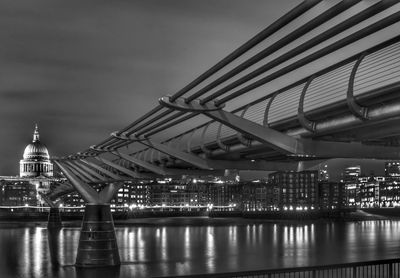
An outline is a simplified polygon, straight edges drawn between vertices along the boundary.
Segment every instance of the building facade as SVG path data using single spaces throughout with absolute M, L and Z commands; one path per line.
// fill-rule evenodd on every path
M 277 207 L 281 210 L 304 210 L 313 209 L 318 206 L 318 171 L 302 171 L 298 172 L 292 171 L 279 171 L 269 175 L 269 180 L 271 184 L 277 188 L 276 192 L 277 196 Z

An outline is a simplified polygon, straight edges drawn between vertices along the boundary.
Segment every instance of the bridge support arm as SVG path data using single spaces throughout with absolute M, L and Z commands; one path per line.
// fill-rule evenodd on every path
M 107 179 L 106 178 L 95 171 L 87 166 L 81 163 L 79 163 L 76 161 L 72 161 L 69 163 L 71 163 L 82 169 L 84 171 L 88 173 L 94 177 L 95 177 L 100 181 L 107 181 Z
M 96 164 L 83 159 L 80 159 L 80 161 L 86 164 L 102 173 L 110 177 L 115 180 L 118 180 L 122 178 L 119 175 L 115 174 L 112 172 L 107 170 L 100 166 Z
M 114 168 L 123 173 L 134 178 L 143 178 L 140 174 L 128 169 L 117 164 L 104 158 L 97 156 L 99 157 L 95 157 L 95 158 L 104 163 L 108 165 L 113 168 Z
M 187 103 L 184 101 L 179 101 L 173 104 L 168 97 L 164 97 L 159 100 L 161 105 L 171 108 L 188 112 L 199 113 L 199 112 L 243 134 L 247 134 L 256 140 L 261 142 L 282 153 L 290 154 L 299 153 L 299 143 L 297 139 L 265 126 L 260 125 L 251 121 L 221 109 L 224 107 L 216 107 L 215 104 L 211 104 L 207 103 L 203 105 L 197 104 L 201 102 L 191 103 Z
M 154 141 L 150 141 L 148 138 L 146 141 L 141 141 L 139 142 L 151 148 L 154 148 L 170 156 L 175 157 L 179 159 L 195 166 L 201 169 L 205 169 L 212 170 L 214 169 L 208 165 L 206 160 L 197 156 L 193 154 L 187 153 L 175 148 L 170 147 L 164 144 L 158 143 Z
M 63 162 L 69 166 L 69 167 L 73 169 L 80 174 L 85 177 L 87 181 L 92 182 L 96 182 L 97 180 L 90 175 L 74 164 L 70 161 L 65 161 Z
M 92 188 L 90 186 L 83 182 L 77 177 L 68 169 L 58 161 L 54 161 L 54 162 L 60 169 L 75 188 L 87 202 L 92 203 L 99 203 L 98 193 Z
M 167 170 L 163 169 L 163 168 L 147 162 L 140 159 L 138 159 L 127 154 L 123 153 L 120 151 L 111 152 L 111 153 L 125 160 L 133 163 L 150 171 L 160 175 L 167 175 L 169 174 Z

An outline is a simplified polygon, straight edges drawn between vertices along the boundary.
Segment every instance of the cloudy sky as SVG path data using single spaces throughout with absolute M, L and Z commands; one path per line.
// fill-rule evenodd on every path
M 122 128 L 155 106 L 159 97 L 174 93 L 264 28 L 302 1 L 295 0 L 250 0 L 178 0 L 106 1 L 53 1 L 5 0 L 0 2 L 0 117 L 1 134 L 0 157 L 0 175 L 16 175 L 19 170 L 18 162 L 21 158 L 25 146 L 31 141 L 34 124 L 38 123 L 42 140 L 48 147 L 51 155 L 59 156 L 84 150 L 89 146 L 101 141 L 113 131 Z

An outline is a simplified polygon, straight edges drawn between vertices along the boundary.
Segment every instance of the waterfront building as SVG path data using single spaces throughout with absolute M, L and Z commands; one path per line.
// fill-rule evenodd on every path
M 277 187 L 277 207 L 282 210 L 304 210 L 313 209 L 318 206 L 318 171 L 302 171 L 298 172 L 292 171 L 279 171 L 269 175 L 269 180 L 273 185 Z
M 3 206 L 37 206 L 37 200 L 36 193 L 37 195 L 36 187 L 27 180 L 15 179 L 17 180 L 3 179 L 0 182 L 0 204 Z
M 120 211 L 125 210 L 129 207 L 130 209 L 137 208 L 141 209 L 149 205 L 150 199 L 150 187 L 151 185 L 146 182 L 142 181 L 138 182 L 130 181 L 126 181 L 117 193 L 116 198 L 113 199 L 111 203 L 111 207 L 115 207 L 115 211 Z
M 153 207 L 159 207 L 171 210 L 182 209 L 189 210 L 194 209 L 197 207 L 206 207 L 210 202 L 208 181 L 195 179 L 189 180 L 182 179 L 180 180 L 167 179 L 159 180 L 151 186 L 149 204 Z
M 352 166 L 348 167 L 345 168 L 343 174 L 342 172 L 342 177 L 343 177 L 342 181 L 345 185 L 346 195 L 346 202 L 348 207 L 359 207 L 361 203 L 360 196 L 360 187 L 359 178 L 361 174 L 361 166 L 357 165 L 356 166 Z
M 400 182 L 391 179 L 387 179 L 383 182 L 380 182 L 379 185 L 379 206 L 382 207 L 399 207 L 400 205 Z
M 385 176 L 387 177 L 391 177 L 396 179 L 400 179 L 400 161 L 387 161 L 389 162 L 385 162 Z
M 256 180 L 254 181 L 241 183 L 242 187 L 242 206 L 244 211 L 269 211 L 277 209 L 277 197 L 275 189 L 276 189 L 272 184 L 265 181 Z
M 318 194 L 319 208 L 324 210 L 327 209 L 341 209 L 347 206 L 346 199 L 345 184 L 341 182 L 336 182 L 320 181 L 318 185 L 319 189 L 318 190 Z
M 380 206 L 380 183 L 386 182 L 384 177 L 377 177 L 371 176 L 369 177 L 360 177 L 359 179 L 360 189 L 359 193 L 360 205 L 361 208 L 369 208 L 373 207 L 375 208 Z
M 210 191 L 210 201 L 213 206 L 213 210 L 226 210 L 230 211 L 235 210 L 240 210 L 242 203 L 242 185 L 235 181 L 229 181 L 215 180 L 209 183 Z

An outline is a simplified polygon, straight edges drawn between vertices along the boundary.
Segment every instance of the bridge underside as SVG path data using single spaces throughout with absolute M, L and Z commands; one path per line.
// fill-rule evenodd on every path
M 241 46 L 175 94 L 162 97 L 152 110 L 122 129 L 113 133 L 101 142 L 83 151 L 63 157 L 52 158 L 79 180 L 88 184 L 137 179 L 145 179 L 163 176 L 200 175 L 222 175 L 225 169 L 252 170 L 298 170 L 314 166 L 322 161 L 333 158 L 353 158 L 398 159 L 400 154 L 400 100 L 398 91 L 400 87 L 400 4 L 395 1 L 316 1 L 305 1 Z

